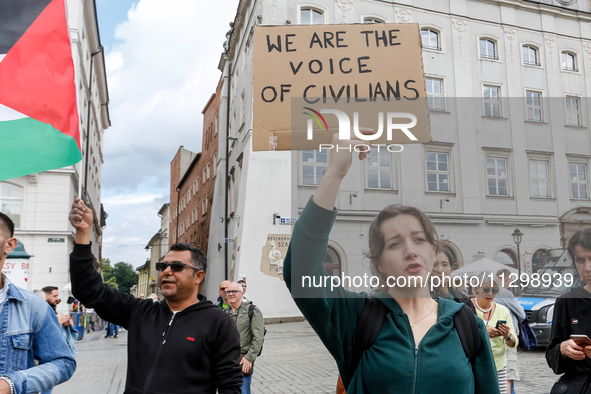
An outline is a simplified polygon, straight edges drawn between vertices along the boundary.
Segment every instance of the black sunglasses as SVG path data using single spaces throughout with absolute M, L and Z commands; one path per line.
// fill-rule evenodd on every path
M 494 289 L 488 288 L 482 288 L 483 292 L 488 294 L 488 293 L 492 291 L 492 294 L 497 294 L 499 293 L 499 289 L 498 288 L 496 289 L 492 288 Z
M 184 270 L 184 267 L 188 267 L 198 271 L 201 271 L 201 269 L 194 266 L 177 261 L 175 261 L 171 263 L 161 262 L 157 262 L 155 265 L 156 270 L 160 272 L 161 272 L 165 271 L 169 266 L 171 270 L 173 272 L 180 272 Z

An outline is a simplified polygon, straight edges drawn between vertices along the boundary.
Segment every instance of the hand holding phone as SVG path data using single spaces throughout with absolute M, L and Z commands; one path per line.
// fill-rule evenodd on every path
M 508 322 L 505 320 L 498 320 L 495 327 L 497 329 L 499 329 L 499 327 L 501 324 L 505 324 Z
M 591 346 L 591 339 L 586 335 L 574 335 L 574 334 L 569 337 L 577 344 L 577 345 L 583 347 L 587 346 Z

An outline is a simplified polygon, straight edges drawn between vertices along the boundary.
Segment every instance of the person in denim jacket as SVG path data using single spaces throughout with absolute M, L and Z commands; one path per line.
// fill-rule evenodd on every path
M 0 278 L 0 355 L 0 394 L 16 394 L 35 393 L 48 389 L 66 381 L 74 374 L 76 363 L 62 334 L 57 318 L 49 305 L 40 297 L 14 285 L 2 274 Z M 0 212 L 0 267 L 3 267 L 7 255 L 13 251 L 17 243 L 14 233 L 14 224 L 8 216 Z M 39 366 L 34 366 L 34 359 L 39 360 Z

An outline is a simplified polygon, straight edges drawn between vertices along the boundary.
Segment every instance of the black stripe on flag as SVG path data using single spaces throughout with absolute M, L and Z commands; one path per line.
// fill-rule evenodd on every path
M 42 12 L 53 0 L 0 0 L 0 54 L 6 54 L 10 50 Z

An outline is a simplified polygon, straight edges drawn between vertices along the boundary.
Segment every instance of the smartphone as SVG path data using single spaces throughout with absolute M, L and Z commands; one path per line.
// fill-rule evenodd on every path
M 583 347 L 587 346 L 591 346 L 591 339 L 586 335 L 571 335 L 570 338 L 579 346 Z
M 498 320 L 495 327 L 497 329 L 499 329 L 499 327 L 501 324 L 505 324 L 508 322 L 505 320 Z

